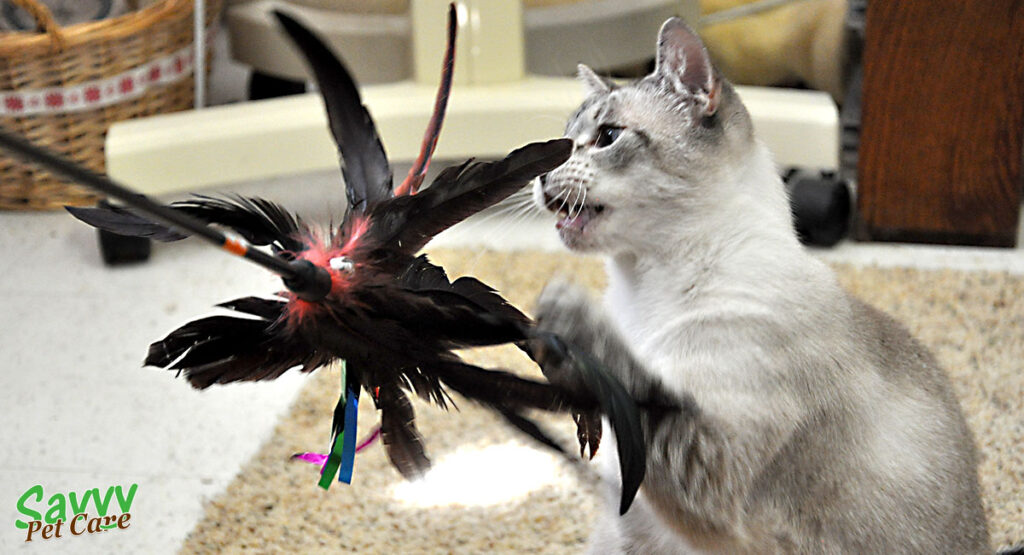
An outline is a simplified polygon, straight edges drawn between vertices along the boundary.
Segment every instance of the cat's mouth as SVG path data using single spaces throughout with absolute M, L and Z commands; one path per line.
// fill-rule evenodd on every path
M 556 228 L 563 233 L 580 233 L 596 218 L 606 213 L 607 208 L 604 204 L 596 203 L 583 203 L 577 204 L 562 196 L 553 196 L 544 191 L 545 207 L 560 217 L 556 224 Z

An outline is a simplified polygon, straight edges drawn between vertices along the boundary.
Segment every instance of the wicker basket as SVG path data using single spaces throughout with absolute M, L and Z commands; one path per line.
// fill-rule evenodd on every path
M 54 149 L 98 172 L 105 171 L 103 143 L 108 127 L 116 121 L 188 109 L 193 103 L 192 45 L 194 24 L 191 0 L 159 0 L 119 17 L 60 28 L 39 0 L 18 0 L 14 1 L 31 13 L 45 33 L 0 33 L 0 125 L 27 138 L 34 143 Z M 0 209 L 23 209 L 36 210 L 91 203 L 97 199 L 92 193 L 0 153 Z M 207 0 L 207 27 L 218 18 L 223 0 Z

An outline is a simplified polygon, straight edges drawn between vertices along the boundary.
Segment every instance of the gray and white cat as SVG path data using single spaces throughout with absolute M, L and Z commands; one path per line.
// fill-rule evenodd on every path
M 601 359 L 639 402 L 670 398 L 674 409 L 643 414 L 648 463 L 646 478 L 631 511 L 618 517 L 618 478 L 613 445 L 605 445 L 607 509 L 591 539 L 591 551 L 639 553 L 980 553 L 990 550 L 979 490 L 976 449 L 949 382 L 933 357 L 900 324 L 843 291 L 828 268 L 803 250 L 794 232 L 784 188 L 766 148 L 754 137 L 749 116 L 732 86 L 717 75 L 699 38 L 678 19 L 670 19 L 660 31 L 655 72 L 621 88 L 604 81 L 583 65 L 579 70 L 590 94 L 570 121 L 566 133 L 576 144 L 571 160 L 534 185 L 536 202 L 562 215 L 558 225 L 563 242 L 576 251 L 605 253 L 609 282 L 603 310 L 576 287 L 562 283 L 549 286 L 538 301 L 538 324 Z M 550 380 L 575 387 L 579 376 L 554 362 L 544 369 Z

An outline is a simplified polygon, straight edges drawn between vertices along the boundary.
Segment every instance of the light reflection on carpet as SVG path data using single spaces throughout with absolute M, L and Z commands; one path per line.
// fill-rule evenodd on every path
M 490 506 L 514 501 L 542 488 L 569 487 L 570 480 L 558 458 L 551 454 L 511 442 L 501 444 L 476 447 L 460 448 L 437 461 L 424 477 L 418 480 L 397 482 L 391 492 L 392 496 L 403 504 L 416 507 L 434 507 L 454 505 L 473 506 Z

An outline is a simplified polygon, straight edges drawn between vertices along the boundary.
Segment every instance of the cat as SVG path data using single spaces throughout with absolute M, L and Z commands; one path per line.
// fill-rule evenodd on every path
M 715 70 L 699 37 L 679 19 L 668 19 L 659 33 L 655 71 L 630 85 L 616 86 L 582 65 L 578 71 L 589 93 L 566 127 L 575 149 L 570 160 L 534 183 L 535 203 L 557 214 L 560 238 L 573 251 L 605 254 L 609 284 L 602 308 L 577 287 L 560 281 L 549 285 L 537 300 L 537 326 L 592 354 L 616 375 L 642 408 L 648 461 L 646 477 L 635 503 L 624 516 L 618 516 L 618 479 L 609 433 L 602 448 L 607 506 L 589 542 L 594 553 L 982 553 L 990 548 L 977 475 L 978 453 L 949 381 L 931 354 L 894 320 L 843 291 L 829 268 L 802 249 L 794 231 L 784 187 L 766 147 L 755 138 L 749 116 L 733 87 Z M 541 364 L 549 380 L 569 388 L 581 387 L 574 368 L 542 353 Z

